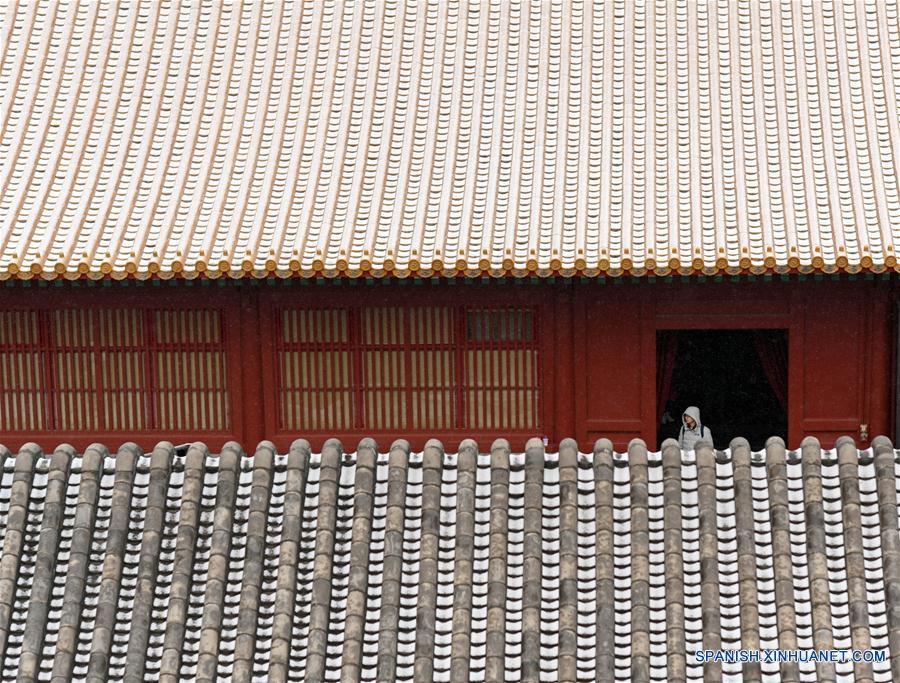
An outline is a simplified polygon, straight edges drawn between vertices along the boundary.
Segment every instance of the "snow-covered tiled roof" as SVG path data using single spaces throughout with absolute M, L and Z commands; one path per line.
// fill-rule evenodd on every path
M 460 2 L 265 1 L 253 3 L 3 3 L 0 48 L 0 278 L 348 275 L 504 275 L 879 271 L 896 268 L 900 236 L 900 24 L 897 0 L 798 2 L 794 0 Z
M 0 494 L 0 680 L 232 680 L 549 681 L 726 679 L 779 680 L 900 680 L 900 536 L 898 532 L 898 454 L 883 436 L 862 452 L 846 436 L 829 452 L 809 437 L 795 453 L 773 438 L 763 452 L 751 453 L 744 439 L 717 453 L 705 442 L 686 454 L 671 441 L 652 454 L 637 440 L 621 455 L 604 439 L 588 454 L 566 439 L 557 453 L 545 453 L 540 440 L 531 440 L 525 453 L 512 453 L 502 439 L 486 454 L 466 440 L 451 454 L 434 440 L 419 454 L 399 440 L 385 453 L 369 438 L 348 453 L 333 439 L 316 455 L 300 440 L 283 456 L 264 441 L 249 458 L 233 443 L 214 456 L 202 444 L 176 449 L 164 442 L 146 456 L 127 443 L 113 457 L 99 444 L 80 455 L 64 445 L 47 457 L 32 443 L 13 456 L 2 448 Z M 870 664 L 697 664 L 692 653 L 699 649 L 773 649 L 891 649 L 887 661 Z

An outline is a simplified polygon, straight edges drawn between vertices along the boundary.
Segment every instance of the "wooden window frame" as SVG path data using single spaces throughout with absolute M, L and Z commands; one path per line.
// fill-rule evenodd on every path
M 523 284 L 500 287 L 494 281 L 488 285 L 467 284 L 391 283 L 390 288 L 377 282 L 373 284 L 360 282 L 349 286 L 297 286 L 273 287 L 260 291 L 260 326 L 271 331 L 262 350 L 262 368 L 265 391 L 265 433 L 278 444 L 288 445 L 295 438 L 307 438 L 316 449 L 329 437 L 341 438 L 347 449 L 355 449 L 358 439 L 368 436 L 377 437 L 380 447 L 389 447 L 391 440 L 402 437 L 421 447 L 428 438 L 440 438 L 448 449 L 455 449 L 462 438 L 473 438 L 483 447 L 496 438 L 507 438 L 514 448 L 521 448 L 528 438 L 552 433 L 554 418 L 554 389 L 552 375 L 549 384 L 545 380 L 548 365 L 555 357 L 553 340 L 554 320 L 553 300 L 548 291 Z M 448 307 L 459 309 L 527 308 L 532 310 L 533 347 L 536 354 L 534 398 L 536 426 L 514 429 L 498 428 L 472 428 L 457 421 L 461 413 L 456 409 L 457 422 L 447 429 L 421 429 L 403 428 L 375 430 L 355 422 L 351 429 L 285 429 L 280 423 L 280 395 L 278 381 L 278 318 L 284 308 L 347 308 L 350 304 L 357 309 L 368 307 Z M 465 317 L 457 315 L 453 322 L 457 327 L 456 338 L 465 340 Z M 459 373 L 463 370 L 458 363 L 455 370 Z
M 483 423 L 476 430 L 495 429 L 505 431 L 538 430 L 540 426 L 540 402 L 539 381 L 541 353 L 537 329 L 541 316 L 537 306 L 483 305 L 431 305 L 426 303 L 412 307 L 382 306 L 381 310 L 398 312 L 398 324 L 403 327 L 399 341 L 369 341 L 364 326 L 364 313 L 375 309 L 357 306 L 342 309 L 331 306 L 278 306 L 275 310 L 275 390 L 277 394 L 277 430 L 285 432 L 298 431 L 290 426 L 285 414 L 284 396 L 287 391 L 282 374 L 282 354 L 287 352 L 308 353 L 327 351 L 344 354 L 349 362 L 349 368 L 338 374 L 351 376 L 350 401 L 350 425 L 337 427 L 332 430 L 359 429 L 375 433 L 394 431 L 471 430 L 473 409 L 470 404 L 479 393 L 484 397 L 505 393 L 533 394 L 528 399 L 530 421 L 522 427 L 509 427 L 516 417 L 507 408 L 502 414 L 496 409 L 482 415 Z M 414 404 L 424 388 L 414 383 L 412 365 L 416 354 L 421 352 L 447 352 L 452 359 L 453 382 L 439 390 L 450 391 L 453 413 L 447 424 L 415 428 Z M 375 426 L 376 419 L 370 411 L 370 397 L 379 391 L 364 377 L 369 368 L 368 355 L 379 353 L 399 354 L 403 368 L 401 385 L 384 387 L 380 391 L 394 392 L 402 398 L 401 414 L 394 415 L 402 422 L 390 427 Z M 473 370 L 469 360 L 474 352 L 530 352 L 534 354 L 529 378 L 522 378 L 534 386 L 521 385 L 492 389 L 487 382 L 474 386 L 468 381 Z M 284 340 L 284 319 L 290 311 L 337 311 L 346 310 L 347 331 L 345 340 L 292 342 Z M 473 314 L 494 314 L 519 314 L 528 320 L 528 337 L 503 339 L 471 339 L 470 324 Z M 426 341 L 414 339 L 412 311 L 449 311 L 451 337 L 444 341 Z M 503 358 L 502 374 L 510 375 L 509 358 Z M 509 331 L 525 325 L 514 321 L 510 323 Z M 502 423 L 496 427 L 483 426 L 489 420 Z M 485 362 L 486 371 L 499 371 Z
M 58 297 L 53 297 L 49 287 L 21 287 L 0 291 L 0 309 L 8 311 L 36 311 L 41 322 L 39 349 L 47 373 L 47 364 L 54 365 L 50 352 L 56 347 L 49 335 L 48 320 L 58 311 L 75 309 L 88 311 L 113 310 L 138 310 L 151 317 L 158 311 L 214 310 L 218 312 L 220 341 L 216 346 L 224 353 L 223 366 L 225 385 L 222 391 L 225 427 L 221 429 L 167 429 L 150 426 L 144 429 L 116 430 L 105 426 L 102 405 L 98 403 L 98 428 L 89 430 L 57 429 L 51 413 L 42 430 L 0 430 L 0 443 L 10 445 L 34 440 L 46 448 L 67 442 L 80 451 L 97 441 L 113 448 L 126 441 L 133 441 L 147 450 L 163 439 L 176 445 L 202 440 L 212 448 L 218 448 L 228 441 L 241 439 L 240 373 L 233 369 L 241 367 L 240 335 L 231 332 L 239 326 L 238 300 L 233 293 L 206 286 L 201 298 L 198 286 L 187 296 L 182 282 L 176 287 L 146 283 L 129 287 L 74 286 L 66 282 Z M 151 339 L 151 344 L 133 347 L 121 347 L 123 351 L 130 348 L 147 352 L 168 346 Z M 45 401 L 55 390 L 51 368 L 48 383 L 40 388 Z M 154 374 L 146 363 L 141 363 L 141 372 Z M 98 317 L 94 316 L 91 324 L 99 335 Z M 152 387 L 147 386 L 139 390 L 146 394 Z M 98 401 L 102 390 L 98 386 Z M 103 350 L 116 350 L 105 346 Z M 191 343 L 190 351 L 197 345 Z

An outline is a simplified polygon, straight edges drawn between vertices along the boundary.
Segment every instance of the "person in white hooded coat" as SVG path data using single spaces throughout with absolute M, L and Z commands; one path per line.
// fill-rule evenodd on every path
M 702 439 L 712 444 L 713 440 L 712 434 L 710 429 L 702 424 L 700 417 L 700 412 L 698 407 L 689 405 L 682 415 L 682 425 L 679 435 L 679 444 L 681 449 L 685 451 L 695 450 L 695 444 Z

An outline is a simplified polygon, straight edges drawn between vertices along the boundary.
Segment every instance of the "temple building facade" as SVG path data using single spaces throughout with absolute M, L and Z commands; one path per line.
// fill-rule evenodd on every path
M 282 449 L 301 436 L 318 449 L 328 437 L 408 438 L 419 449 L 428 438 L 476 438 L 485 449 L 500 434 L 520 449 L 530 436 L 589 444 L 603 435 L 623 449 L 634 436 L 659 446 L 686 405 L 697 404 L 725 448 L 731 436 L 747 436 L 757 449 L 774 433 L 794 448 L 809 434 L 829 445 L 845 433 L 866 444 L 877 434 L 897 435 L 897 254 L 900 231 L 900 70 L 896 48 L 898 25 L 894 3 L 496 3 L 447 3 L 393 6 L 307 3 L 118 9 L 106 5 L 8 10 L 4 16 L 0 198 L 0 435 L 12 448 L 47 434 L 82 448 L 95 441 L 246 443 L 269 439 Z
M 685 406 L 698 405 L 720 449 L 736 436 L 746 436 L 757 450 L 774 434 L 794 448 L 808 435 L 830 447 L 840 435 L 851 435 L 865 445 L 877 434 L 895 434 L 897 316 L 898 288 L 892 275 L 859 274 L 728 276 L 617 278 L 508 277 L 375 279 L 218 279 L 92 281 L 10 281 L 0 287 L 0 375 L 3 385 L 0 435 L 12 447 L 49 437 L 83 448 L 94 442 L 134 441 L 147 449 L 162 439 L 184 444 L 201 438 L 215 448 L 231 440 L 249 444 L 270 438 L 281 450 L 302 436 L 318 450 L 329 437 L 407 439 L 419 450 L 430 437 L 452 442 L 474 437 L 484 449 L 501 434 L 520 450 L 531 436 L 545 437 L 552 448 L 569 435 L 586 447 L 600 437 L 610 437 L 619 449 L 638 436 L 654 447 L 676 432 Z
M 900 435 L 900 10 L 897 0 L 414 0 L 119 3 L 4 3 L 0 37 L 0 680 L 321 681 L 900 680 L 900 547 L 896 442 Z M 858 649 L 882 658 L 857 662 L 699 662 L 696 651 Z M 713 436 L 684 449 L 675 441 L 688 406 Z

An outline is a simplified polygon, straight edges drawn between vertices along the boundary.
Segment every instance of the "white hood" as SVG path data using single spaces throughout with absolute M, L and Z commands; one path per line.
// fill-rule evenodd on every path
M 698 407 L 694 406 L 688 406 L 682 414 L 682 426 L 679 435 L 679 444 L 682 449 L 686 451 L 693 450 L 697 442 L 702 439 L 712 442 L 712 434 L 710 429 L 703 424 L 700 418 L 700 411 Z M 696 424 L 694 428 L 689 428 L 684 423 L 685 416 L 691 417 Z
M 702 424 L 700 418 L 700 412 L 698 407 L 694 406 L 688 406 L 684 412 L 682 416 L 682 423 L 685 427 L 686 431 L 688 429 L 684 421 L 684 417 L 687 416 L 691 417 L 697 425 L 695 429 L 691 430 L 699 433 Z

